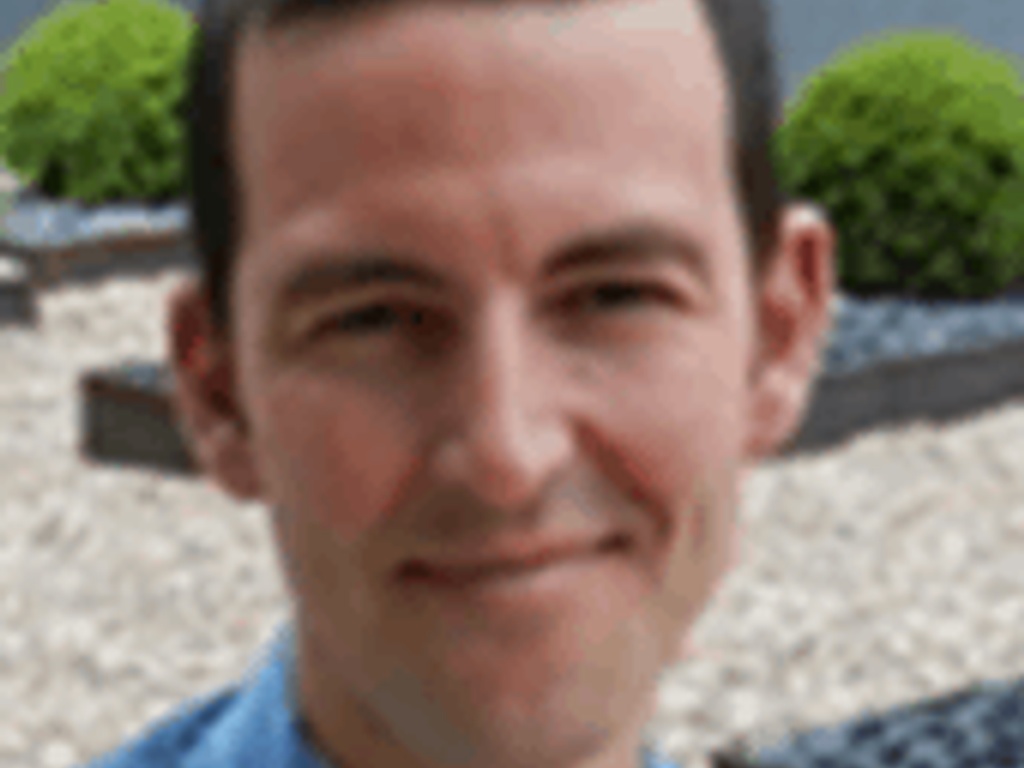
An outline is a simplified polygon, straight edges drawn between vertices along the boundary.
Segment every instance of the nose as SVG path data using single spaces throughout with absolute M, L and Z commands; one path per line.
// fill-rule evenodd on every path
M 570 423 L 558 405 L 556 372 L 532 346 L 514 307 L 494 307 L 479 325 L 455 364 L 455 381 L 448 394 L 452 416 L 437 456 L 443 480 L 465 486 L 497 509 L 517 509 L 525 507 L 556 477 L 570 458 L 573 443 Z

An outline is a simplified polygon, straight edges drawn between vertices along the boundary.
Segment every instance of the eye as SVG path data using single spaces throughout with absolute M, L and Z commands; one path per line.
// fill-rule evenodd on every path
M 333 316 L 318 324 L 313 334 L 318 336 L 328 333 L 341 333 L 345 335 L 365 337 L 385 333 L 404 320 L 413 327 L 423 326 L 426 321 L 426 314 L 421 310 L 398 304 L 375 304 L 355 311 Z
M 658 303 L 674 303 L 674 294 L 659 284 L 643 283 L 607 282 L 598 284 L 571 293 L 567 302 L 571 307 L 586 309 L 635 310 L 651 307 Z

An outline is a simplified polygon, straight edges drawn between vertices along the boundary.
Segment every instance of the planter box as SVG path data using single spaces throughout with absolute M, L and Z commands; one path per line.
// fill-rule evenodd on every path
M 38 312 L 35 288 L 29 271 L 21 260 L 15 257 L 0 256 L 0 327 L 17 326 L 36 326 L 38 322 Z
M 179 427 L 172 401 L 173 384 L 169 369 L 159 364 L 132 362 L 113 368 L 92 372 L 82 377 L 80 387 L 83 440 L 79 448 L 87 458 L 101 462 L 151 468 L 182 474 L 194 474 L 196 467 Z
M 0 238 L 0 248 L 19 255 L 29 268 L 31 281 L 38 289 L 47 289 L 61 284 L 86 283 L 113 276 L 143 275 L 154 274 L 170 269 L 194 269 L 197 265 L 195 250 L 190 236 L 184 233 L 153 235 L 129 235 L 51 247 L 26 245 L 22 242 Z
M 921 421 L 940 423 L 965 417 L 1016 398 L 1024 398 L 1024 338 L 1018 338 L 986 348 L 880 363 L 861 370 L 843 374 L 824 374 L 819 378 L 801 431 L 781 454 L 785 457 L 831 448 L 864 431 L 899 426 Z
M 829 449 L 865 431 L 923 421 L 939 422 L 966 417 L 1024 394 L 1024 337 L 989 348 L 880 364 L 846 374 L 826 374 L 818 381 L 801 431 L 778 458 Z M 83 379 L 86 420 L 85 451 L 99 460 L 147 465 L 183 472 L 195 471 L 179 431 L 170 401 L 172 385 L 167 367 L 158 363 L 137 363 L 90 374 Z
M 155 208 L 138 205 L 113 205 L 87 210 L 76 204 L 42 199 L 31 190 L 23 190 L 13 209 L 4 217 L 0 243 L 0 249 L 21 258 L 29 268 L 33 284 L 40 288 L 47 288 L 66 283 L 88 282 L 116 275 L 146 275 L 169 269 L 193 268 L 199 265 L 182 205 Z
M 802 768 L 870 766 L 912 767 L 917 765 L 980 766 L 987 768 L 1024 765 L 1024 679 L 1011 681 L 989 682 L 950 694 L 877 713 L 869 712 L 845 723 L 792 735 L 771 746 L 739 742 L 728 746 L 716 755 L 715 766 L 748 766 L 752 768 Z M 915 762 L 914 752 L 944 756 L 941 762 Z

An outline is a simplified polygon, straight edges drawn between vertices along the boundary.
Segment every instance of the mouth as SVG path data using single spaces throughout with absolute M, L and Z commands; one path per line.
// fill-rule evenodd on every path
M 634 541 L 626 534 L 612 534 L 600 540 L 597 544 L 554 547 L 536 550 L 531 554 L 514 558 L 506 558 L 468 563 L 428 563 L 421 560 L 410 561 L 400 570 L 399 578 L 404 581 L 439 584 L 449 586 L 467 586 L 524 575 L 576 560 L 597 556 L 622 555 L 632 550 Z

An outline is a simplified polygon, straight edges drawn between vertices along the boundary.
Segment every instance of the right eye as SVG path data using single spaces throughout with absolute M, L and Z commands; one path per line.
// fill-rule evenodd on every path
M 589 309 L 596 307 L 613 312 L 633 312 L 652 308 L 671 300 L 671 293 L 657 284 L 621 282 L 606 282 L 572 293 L 568 303 L 574 306 Z
M 338 333 L 349 336 L 364 337 L 383 334 L 391 330 L 404 319 L 414 327 L 422 326 L 425 321 L 425 313 L 400 304 L 375 304 L 353 311 L 333 316 L 317 324 L 313 335 L 320 336 L 325 334 Z

